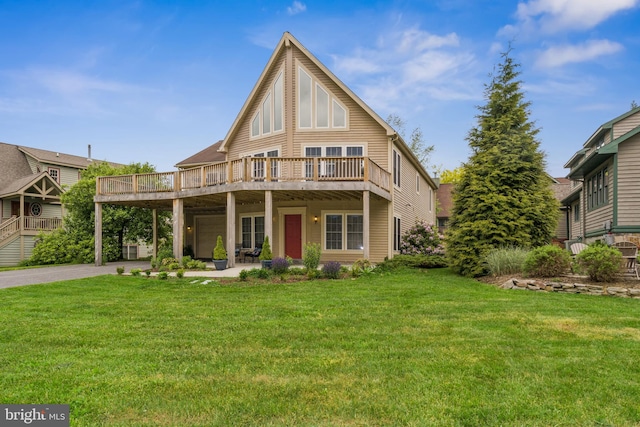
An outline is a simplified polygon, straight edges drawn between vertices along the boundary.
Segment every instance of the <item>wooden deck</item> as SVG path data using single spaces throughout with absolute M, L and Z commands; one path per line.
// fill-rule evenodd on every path
M 105 201 L 130 200 L 132 195 L 137 200 L 175 197 L 180 198 L 202 193 L 202 189 L 211 189 L 206 193 L 220 193 L 237 189 L 259 191 L 263 189 L 278 190 L 291 190 L 296 188 L 296 183 L 303 183 L 305 189 L 336 191 L 357 191 L 362 187 L 345 185 L 351 183 L 369 183 L 373 191 L 386 198 L 386 194 L 390 193 L 390 174 L 367 157 L 324 157 L 310 158 L 252 157 L 172 172 L 97 177 L 96 200 Z

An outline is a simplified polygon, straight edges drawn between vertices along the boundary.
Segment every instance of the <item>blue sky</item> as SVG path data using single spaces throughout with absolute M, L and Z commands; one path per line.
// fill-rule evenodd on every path
M 513 56 L 521 65 L 523 86 L 540 134 L 541 147 L 547 154 L 547 171 L 554 176 L 566 176 L 563 165 L 601 124 L 629 110 L 632 101 L 640 102 L 640 0 L 553 0 L 331 1 L 124 1 L 0 1 L 0 136 L 0 141 L 84 156 L 90 143 L 94 158 L 124 163 L 149 161 L 160 171 L 174 170 L 173 165 L 224 137 L 285 30 L 291 33 L 383 118 L 395 113 L 406 121 L 407 133 L 420 126 L 427 143 L 436 146 L 431 162 L 448 170 L 466 161 L 470 153 L 465 137 L 475 122 L 476 106 L 484 104 L 483 92 L 491 71 L 511 42 Z

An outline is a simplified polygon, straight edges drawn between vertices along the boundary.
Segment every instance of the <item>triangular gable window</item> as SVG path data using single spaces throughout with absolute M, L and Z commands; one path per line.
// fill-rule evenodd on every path
M 284 114 L 283 107 L 283 73 L 280 72 L 270 87 L 263 100 L 259 105 L 258 110 L 252 118 L 250 129 L 250 136 L 254 138 L 271 134 L 272 133 L 281 132 L 283 129 Z
M 348 110 L 327 90 L 318 81 L 314 81 L 311 75 L 301 66 L 298 66 L 298 129 L 347 129 L 347 124 Z

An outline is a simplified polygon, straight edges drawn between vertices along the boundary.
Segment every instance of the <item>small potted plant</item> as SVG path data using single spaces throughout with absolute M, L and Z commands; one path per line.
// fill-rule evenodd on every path
M 259 258 L 261 261 L 262 267 L 267 269 L 271 268 L 272 258 L 272 252 L 270 247 L 269 238 L 268 236 L 265 236 L 264 241 L 261 252 Z
M 223 244 L 222 236 L 218 234 L 216 245 L 213 252 L 213 262 L 216 270 L 222 270 L 226 269 L 227 263 L 227 253 L 225 248 Z

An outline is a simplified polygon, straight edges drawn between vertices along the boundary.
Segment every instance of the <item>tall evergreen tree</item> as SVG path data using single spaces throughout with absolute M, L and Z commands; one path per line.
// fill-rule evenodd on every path
M 483 263 L 486 255 L 493 247 L 508 246 L 532 247 L 548 244 L 557 224 L 559 206 L 551 190 L 551 178 L 546 174 L 544 155 L 536 138 L 538 130 L 530 119 L 530 102 L 525 101 L 521 86 L 519 67 L 507 51 L 489 83 L 485 85 L 486 104 L 478 107 L 477 125 L 470 130 L 467 139 L 472 152 L 454 194 L 452 216 L 446 240 L 449 263 L 453 270 L 465 276 L 478 276 L 486 273 Z

